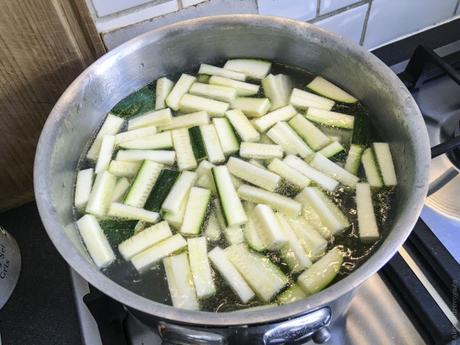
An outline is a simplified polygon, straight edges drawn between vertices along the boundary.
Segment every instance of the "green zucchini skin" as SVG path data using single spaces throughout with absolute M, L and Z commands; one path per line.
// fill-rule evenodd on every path
M 195 126 L 188 129 L 191 142 L 194 155 L 196 160 L 199 161 L 203 160 L 207 158 L 207 153 L 205 148 L 204 143 L 199 126 Z
M 164 201 L 169 193 L 180 173 L 179 171 L 168 169 L 163 169 L 160 174 L 151 192 L 148 197 L 145 205 L 145 209 L 157 212 L 159 212 Z
M 353 144 L 360 145 L 364 147 L 368 145 L 369 139 L 369 120 L 368 118 L 365 114 L 359 113 L 355 115 L 354 124 L 351 143 Z

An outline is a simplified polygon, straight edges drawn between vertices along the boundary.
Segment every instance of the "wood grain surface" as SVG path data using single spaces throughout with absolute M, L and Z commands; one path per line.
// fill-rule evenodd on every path
M 33 164 L 36 145 L 43 125 L 54 104 L 65 89 L 91 62 L 104 53 L 104 47 L 95 29 L 83 0 L 7 0 L 1 2 L 0 21 L 0 211 L 20 205 L 33 199 Z

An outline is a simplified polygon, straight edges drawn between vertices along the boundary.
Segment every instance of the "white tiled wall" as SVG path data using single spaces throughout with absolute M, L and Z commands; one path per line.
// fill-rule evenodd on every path
M 364 45 L 369 48 L 377 46 L 401 36 L 408 34 L 445 20 L 452 16 L 458 0 L 373 0 L 371 12 L 369 17 Z
M 303 1 L 295 0 L 258 0 L 258 6 L 259 14 L 274 16 L 279 16 L 286 17 L 294 19 L 306 21 L 312 19 L 316 17 L 317 7 L 317 0 L 301 0 Z
M 96 26 L 109 50 L 127 40 L 146 31 L 171 23 L 186 19 L 210 15 L 232 13 L 257 13 L 265 15 L 280 16 L 311 22 L 368 48 L 372 48 L 450 19 L 460 14 L 460 0 L 109 0 L 86 0 Z
M 364 4 L 357 7 L 351 8 L 347 10 L 337 14 L 315 22 L 315 24 L 320 26 L 325 29 L 336 33 L 349 39 L 358 44 L 360 43 L 361 38 L 364 24 L 369 4 Z

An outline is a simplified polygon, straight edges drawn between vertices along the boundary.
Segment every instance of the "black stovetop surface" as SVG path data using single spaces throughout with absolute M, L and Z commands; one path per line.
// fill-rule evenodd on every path
M 0 324 L 1 344 L 9 345 L 81 345 L 81 339 L 79 325 L 68 266 L 56 250 L 49 238 L 41 222 L 35 203 L 30 203 L 0 215 L 0 224 L 14 236 L 21 250 L 22 262 L 21 274 L 17 286 L 8 302 L 0 311 Z

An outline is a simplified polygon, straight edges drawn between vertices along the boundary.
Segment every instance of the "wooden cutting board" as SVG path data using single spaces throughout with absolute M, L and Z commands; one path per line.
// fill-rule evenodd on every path
M 0 13 L 0 211 L 20 205 L 33 199 L 33 164 L 36 146 L 42 126 L 56 101 L 69 84 L 94 60 L 106 51 L 91 19 L 84 0 L 7 0 L 2 2 Z

